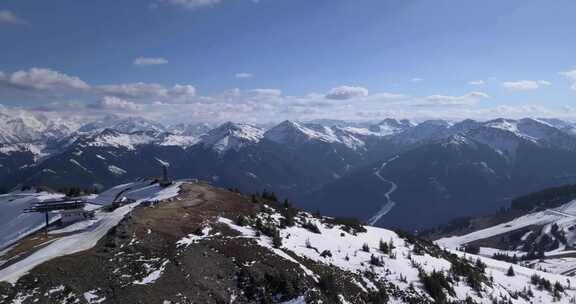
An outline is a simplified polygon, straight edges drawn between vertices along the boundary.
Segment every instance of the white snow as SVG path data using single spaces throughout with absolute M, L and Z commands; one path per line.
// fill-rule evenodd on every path
M 123 175 L 127 173 L 127 171 L 119 167 L 113 165 L 109 165 L 108 168 L 109 171 L 115 175 L 119 176 Z
M 368 225 L 374 225 L 384 216 L 390 212 L 396 203 L 391 198 L 391 194 L 396 191 L 398 187 L 396 183 L 386 179 L 381 175 L 382 170 L 391 162 L 397 159 L 399 157 L 396 156 L 384 162 L 383 162 L 381 166 L 375 170 L 374 175 L 380 180 L 386 184 L 390 184 L 390 188 L 384 194 L 386 201 L 379 211 L 372 217 L 368 221 Z
M 255 239 L 259 245 L 290 261 L 303 266 L 299 261 L 286 253 L 290 252 L 301 257 L 358 274 L 363 279 L 362 289 L 372 289 L 376 288 L 372 278 L 363 275 L 368 272 L 373 273 L 377 279 L 383 279 L 392 282 L 401 289 L 406 289 L 412 284 L 420 295 L 427 297 L 419 280 L 417 265 L 428 273 L 435 271 L 448 271 L 452 264 L 447 260 L 426 255 L 417 255 L 412 252 L 413 246 L 402 239 L 395 233 L 385 229 L 366 226 L 367 232 L 355 235 L 345 232 L 338 226 L 326 226 L 319 220 L 307 215 L 305 220 L 315 224 L 320 230 L 320 234 L 313 233 L 298 225 L 281 229 L 282 245 L 280 249 L 273 248 L 271 239 L 265 236 L 256 237 L 256 233 L 252 228 L 237 226 L 230 219 L 219 218 L 218 222 L 223 223 L 240 233 L 243 237 Z M 473 263 L 479 258 L 487 265 L 486 273 L 487 277 L 493 277 L 495 283 L 492 287 L 484 285 L 481 295 L 471 289 L 464 279 L 454 283 L 455 296 L 448 296 L 448 300 L 462 300 L 469 296 L 477 303 L 491 304 L 492 300 L 489 296 L 509 298 L 511 293 L 521 292 L 530 286 L 535 296 L 528 301 L 521 298 L 513 300 L 513 304 L 526 303 L 536 303 L 545 304 L 553 302 L 551 292 L 539 290 L 530 283 L 532 274 L 537 274 L 553 283 L 558 282 L 567 289 L 559 303 L 569 303 L 570 299 L 576 295 L 576 291 L 568 288 L 567 280 L 571 278 L 561 275 L 546 273 L 517 265 L 513 265 L 516 276 L 510 277 L 506 275 L 511 264 L 491 259 L 454 251 L 455 254 L 467 259 Z M 394 244 L 393 256 L 382 253 L 379 249 L 380 240 Z M 372 255 L 382 261 L 383 267 L 370 265 Z M 300 297 L 286 303 L 301 303 L 305 297 Z M 332 256 L 321 257 L 320 252 L 329 251 Z M 277 221 L 282 217 L 277 214 L 272 214 L 273 221 Z M 365 244 L 369 246 L 369 252 L 365 252 L 362 248 Z M 391 299 L 392 303 L 404 303 L 399 299 Z M 313 272 L 305 272 L 312 277 L 317 277 Z M 346 303 L 347 299 L 340 297 L 341 302 Z M 400 280 L 400 276 L 406 279 L 406 283 Z
M 95 246 L 98 241 L 113 227 L 117 225 L 123 218 L 142 202 L 147 201 L 165 200 L 176 196 L 179 192 L 181 183 L 177 183 L 164 189 L 157 184 L 152 184 L 141 182 L 122 186 L 131 189 L 124 194 L 127 197 L 135 200 L 136 202 L 122 206 L 111 212 L 105 212 L 101 210 L 96 213 L 97 222 L 92 225 L 85 231 L 75 234 L 57 239 L 47 246 L 40 249 L 24 259 L 1 270 L 0 271 L 0 281 L 4 281 L 14 283 L 22 276 L 38 265 L 55 258 L 87 250 Z M 111 194 L 103 193 L 104 197 L 109 198 Z M 112 188 L 112 192 L 117 191 L 117 188 Z
M 98 304 L 103 302 L 107 299 L 104 297 L 102 297 L 96 294 L 100 290 L 94 289 L 96 290 L 91 290 L 84 293 L 83 296 L 86 301 L 90 304 Z
M 0 208 L 3 212 L 0 212 L 0 231 L 3 231 L 0 235 L 0 249 L 5 247 L 28 235 L 41 229 L 45 226 L 45 219 L 43 214 L 35 213 L 22 213 L 24 209 L 31 207 L 33 203 L 49 200 L 63 198 L 64 194 L 56 194 L 44 192 L 37 193 L 32 191 L 16 192 L 0 195 Z M 52 212 L 49 216 L 51 222 L 58 220 L 61 216 Z
M 188 136 L 169 134 L 163 140 L 160 144 L 160 145 L 165 146 L 177 146 L 186 147 L 191 146 L 195 144 L 200 140 L 198 137 Z
M 78 160 L 73 159 L 69 159 L 69 161 L 83 170 L 87 172 L 90 172 L 90 170 L 88 169 L 77 161 Z
M 265 132 L 264 137 L 271 141 L 282 144 L 291 145 L 296 145 L 313 141 L 331 143 L 339 143 L 344 145 L 353 150 L 357 150 L 365 147 L 365 143 L 362 138 L 379 135 L 366 129 L 350 127 L 329 127 L 317 124 L 303 124 L 291 121 L 285 121 Z
M 273 247 L 271 244 L 270 238 L 266 237 L 261 237 L 257 238 L 255 237 L 256 233 L 252 228 L 239 226 L 235 224 L 231 220 L 224 218 L 219 217 L 218 220 L 219 222 L 227 225 L 231 228 L 242 234 L 244 237 L 255 238 L 260 246 L 267 248 L 279 256 L 300 266 L 300 267 L 307 275 L 316 279 L 317 276 L 312 271 L 302 264 L 281 250 Z
M 135 150 L 137 146 L 152 143 L 158 140 L 152 135 L 158 135 L 156 134 L 141 132 L 128 134 L 109 130 L 102 131 L 103 132 L 90 137 L 87 143 L 88 146 L 101 147 L 105 147 L 124 148 L 128 150 Z
M 264 134 L 263 130 L 248 124 L 244 124 L 228 122 L 210 131 L 201 137 L 200 144 L 207 148 L 210 148 L 219 153 L 223 153 L 230 150 L 234 150 L 236 151 L 242 148 L 259 142 L 263 138 Z
M 60 229 L 50 230 L 48 233 L 52 235 L 75 232 L 87 229 L 98 222 L 98 220 L 85 220 L 87 221 L 82 221 L 74 223 L 65 227 Z
M 570 226 L 576 223 L 576 200 L 557 208 L 529 214 L 504 223 L 480 230 L 461 236 L 457 236 L 439 239 L 435 242 L 441 246 L 453 249 L 458 248 L 468 243 L 513 231 L 526 227 L 534 225 L 547 225 L 548 230 L 553 223 L 559 224 L 560 228 Z
M 147 276 L 140 280 L 132 282 L 134 283 L 132 284 L 139 285 L 143 285 L 152 284 L 158 280 L 164 272 L 167 264 L 169 263 L 169 260 L 165 260 L 159 267 L 158 269 L 154 269 L 148 268 L 149 272 Z M 150 265 L 146 264 L 145 265 L 149 267 L 149 266 Z
M 170 167 L 170 163 L 167 161 L 160 159 L 156 157 L 155 159 L 163 166 L 166 167 Z
M 189 234 L 189 235 L 177 241 L 177 246 L 180 247 L 187 247 L 192 244 L 196 243 L 202 240 L 212 236 L 211 234 L 210 236 L 211 228 L 212 227 L 204 227 L 202 230 L 202 235 Z
M 306 304 L 306 300 L 304 296 L 301 296 L 294 299 L 280 303 L 281 304 Z

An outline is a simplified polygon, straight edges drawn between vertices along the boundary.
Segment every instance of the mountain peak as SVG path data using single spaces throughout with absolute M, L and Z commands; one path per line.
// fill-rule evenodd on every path
M 219 153 L 225 152 L 229 150 L 236 150 L 236 151 L 245 146 L 257 143 L 263 138 L 264 134 L 263 130 L 251 125 L 242 123 L 226 122 L 201 137 L 200 143 L 205 147 L 211 148 Z
M 402 132 L 406 130 L 415 126 L 415 124 L 409 120 L 405 119 L 399 120 L 391 118 L 386 118 L 377 124 L 370 127 L 370 131 L 375 132 L 381 135 L 390 135 Z
M 113 129 L 125 133 L 130 133 L 138 131 L 156 131 L 161 132 L 166 131 L 166 128 L 161 124 L 157 122 L 137 116 L 121 117 L 114 115 L 108 115 L 103 118 L 84 125 L 79 129 L 79 132 L 86 133 L 91 133 L 98 132 L 104 129 Z
M 318 140 L 324 142 L 339 142 L 338 138 L 336 137 L 331 129 L 317 124 L 304 125 L 291 121 L 287 120 L 270 129 L 264 134 L 265 138 L 274 142 L 284 144 L 299 144 L 313 140 Z

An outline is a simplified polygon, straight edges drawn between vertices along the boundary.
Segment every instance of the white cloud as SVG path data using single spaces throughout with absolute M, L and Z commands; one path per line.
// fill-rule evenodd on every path
M 333 88 L 324 96 L 328 99 L 337 100 L 347 100 L 349 99 L 368 96 L 368 91 L 365 87 L 351 86 L 338 86 L 340 87 Z
M 117 97 L 111 96 L 106 96 L 98 102 L 89 106 L 92 108 L 107 110 L 135 111 L 143 110 L 142 109 L 143 106 Z
M 255 89 L 247 91 L 251 94 L 256 95 L 260 97 L 279 97 L 282 95 L 282 91 L 277 89 Z
M 377 93 L 370 95 L 367 97 L 367 101 L 386 102 L 392 102 L 409 101 L 411 97 L 407 95 L 392 93 L 384 92 L 382 93 Z
M 485 83 L 485 81 L 483 80 L 472 80 L 474 81 L 469 81 L 468 84 L 471 85 L 475 85 L 477 86 L 486 84 Z
M 160 57 L 137 57 L 133 62 L 134 65 L 139 66 L 147 66 L 160 65 L 167 64 L 168 60 L 164 58 Z
M 187 9 L 191 9 L 191 10 L 200 8 L 205 7 L 213 6 L 221 2 L 221 0 L 158 0 L 157 2 L 161 4 L 170 5 Z
M 483 92 L 473 91 L 461 96 L 439 95 L 435 95 L 427 96 L 424 103 L 418 103 L 417 106 L 453 106 L 472 105 L 477 103 L 480 99 L 489 98 L 489 95 Z
M 123 98 L 146 99 L 160 99 L 165 102 L 170 103 L 183 103 L 190 102 L 196 95 L 196 90 L 194 86 L 190 85 L 183 85 L 177 84 L 171 87 L 167 87 L 160 84 L 139 82 L 139 83 L 120 84 L 102 85 L 96 88 L 98 91 L 106 95 L 111 95 Z
M 571 84 L 571 88 L 572 90 L 576 90 L 576 69 L 574 70 L 563 72 L 561 72 L 560 75 L 564 76 Z
M 195 97 L 196 95 L 196 89 L 194 86 L 190 85 L 183 85 L 177 84 L 172 87 L 172 88 L 168 90 L 168 95 L 172 98 L 178 99 L 182 98 L 186 99 Z
M 0 73 L 0 84 L 26 90 L 44 90 L 67 89 L 87 90 L 91 87 L 85 82 L 79 78 L 74 76 L 70 76 L 60 72 L 48 69 L 36 68 L 32 68 L 28 70 L 20 70 L 10 74 Z
M 237 73 L 235 74 L 235 78 L 240 79 L 246 79 L 253 78 L 254 76 L 253 74 L 249 73 L 241 72 L 243 73 Z
M 0 72 L 0 101 L 9 103 L 21 96 L 24 101 L 27 97 L 37 98 L 28 108 L 51 113 L 78 113 L 78 115 L 101 115 L 105 113 L 117 113 L 121 115 L 136 113 L 145 117 L 173 122 L 191 121 L 216 122 L 227 120 L 254 122 L 263 122 L 290 119 L 302 120 L 324 118 L 355 120 L 378 119 L 386 117 L 415 118 L 467 118 L 486 119 L 500 116 L 507 117 L 576 117 L 576 110 L 569 108 L 553 108 L 538 106 L 504 106 L 488 108 L 479 101 L 490 97 L 485 92 L 472 91 L 460 96 L 447 95 L 413 96 L 399 93 L 379 92 L 369 93 L 365 87 L 343 86 L 331 89 L 328 93 L 312 93 L 294 96 L 273 88 L 259 88 L 248 90 L 232 89 L 208 96 L 198 95 L 195 86 L 188 84 L 164 84 L 139 82 L 102 85 L 91 85 L 74 76 L 47 69 L 31 69 L 12 73 Z M 576 83 L 576 71 L 563 73 L 572 83 Z M 18 88 L 21 90 L 2 90 L 7 87 Z M 33 94 L 21 89 L 32 90 Z M 543 81 L 539 86 L 546 85 Z
M 7 10 L 0 10 L 0 23 L 15 24 L 26 24 L 26 21 L 16 15 L 11 11 Z
M 105 94 L 117 96 L 124 98 L 148 98 L 167 97 L 167 89 L 162 85 L 153 83 L 149 83 L 137 82 L 139 83 L 118 84 L 102 85 L 97 87 L 97 89 Z
M 411 79 L 410 78 L 410 82 L 416 83 L 421 82 L 425 79 L 420 78 L 416 77 Z
M 544 80 L 521 80 L 519 81 L 513 81 L 503 82 L 502 85 L 504 88 L 515 91 L 519 91 L 534 90 L 538 89 L 543 86 L 550 86 L 551 82 Z

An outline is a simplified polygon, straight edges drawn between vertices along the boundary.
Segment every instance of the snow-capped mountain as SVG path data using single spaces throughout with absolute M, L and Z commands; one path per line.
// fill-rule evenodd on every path
M 159 123 L 154 121 L 139 117 L 121 117 L 114 115 L 109 115 L 102 118 L 83 125 L 79 130 L 79 132 L 86 133 L 96 133 L 106 129 L 110 129 L 125 133 L 131 133 L 141 131 L 146 131 L 165 132 L 167 131 L 166 127 Z
M 450 133 L 449 130 L 452 125 L 450 122 L 443 120 L 427 120 L 413 127 L 408 128 L 401 132 L 394 134 L 393 139 L 396 142 L 407 145 L 418 144 L 418 143 L 434 141 L 449 136 Z
M 520 137 L 536 142 L 548 138 L 555 136 L 561 131 L 547 122 L 529 118 L 517 120 L 503 119 L 499 119 L 486 122 L 483 126 L 505 130 L 515 134 Z
M 410 210 L 433 214 L 452 208 L 464 214 L 491 211 L 501 206 L 507 196 L 576 180 L 575 157 L 576 139 L 563 129 L 559 129 L 560 123 L 535 119 L 449 122 L 440 120 L 425 121 L 417 125 L 409 121 L 388 119 L 378 123 L 346 123 L 333 121 L 309 123 L 285 121 L 266 130 L 247 124 L 229 122 L 208 131 L 205 124 L 184 124 L 167 128 L 156 123 L 135 118 L 107 117 L 80 129 L 86 132 L 75 133 L 40 144 L 6 144 L 0 148 L 0 179 L 8 189 L 20 184 L 62 187 L 73 183 L 81 187 L 107 186 L 158 173 L 157 164 L 153 169 L 142 167 L 142 163 L 157 163 L 156 157 L 174 165 L 169 172 L 176 177 L 196 177 L 223 186 L 237 186 L 248 192 L 272 190 L 285 197 L 300 197 L 304 203 L 314 202 L 314 208 L 330 214 L 344 212 L 366 219 L 372 218 L 386 206 L 396 206 L 378 224 L 395 223 L 411 228 L 418 224 L 410 216 Z M 392 181 L 399 188 L 388 195 L 395 204 L 383 205 Z M 375 170 L 396 156 L 395 160 L 382 168 L 376 177 Z M 431 225 L 444 220 L 440 218 L 424 221 Z M 348 208 L 360 196 L 362 203 Z M 357 195 L 351 188 L 364 189 Z M 119 128 L 98 129 L 106 125 Z M 421 205 L 424 199 L 434 203 Z M 139 128 L 148 130 L 128 132 Z M 395 218 L 391 223 L 386 218 Z
M 175 134 L 194 137 L 198 138 L 213 129 L 211 125 L 204 123 L 197 124 L 179 123 L 181 124 L 172 125 L 167 128 L 168 132 Z
M 80 147 L 84 147 L 88 146 L 93 147 L 101 147 L 124 148 L 130 150 L 135 150 L 137 146 L 144 145 L 175 146 L 180 146 L 185 147 L 190 146 L 196 143 L 198 139 L 190 136 L 178 135 L 165 132 L 160 132 L 151 130 L 147 131 L 138 131 L 126 133 L 112 129 L 106 129 L 97 133 L 87 135 L 79 138 L 76 144 Z
M 0 142 L 6 144 L 33 143 L 43 142 L 48 140 L 60 138 L 69 135 L 77 129 L 79 125 L 72 121 L 67 121 L 60 119 L 51 119 L 41 114 L 34 114 L 29 112 L 20 111 L 8 113 L 0 113 Z
M 384 136 L 391 135 L 403 132 L 411 128 L 416 126 L 416 124 L 409 120 L 404 119 L 400 120 L 388 118 L 384 120 L 377 124 L 370 126 L 369 129 L 371 131 Z
M 368 220 L 378 215 L 380 225 L 398 226 L 414 229 L 442 223 L 455 217 L 490 212 L 505 204 L 508 197 L 553 186 L 576 181 L 576 143 L 573 137 L 547 123 L 532 119 L 512 120 L 499 119 L 483 123 L 469 120 L 454 124 L 442 121 L 428 121 L 391 137 L 390 141 L 406 144 L 394 152 L 360 168 L 338 180 L 327 183 L 320 189 L 305 195 L 302 199 L 311 210 L 318 209 L 325 213 L 342 216 L 349 214 Z M 349 203 L 356 200 L 364 202 L 362 206 Z M 355 191 L 350 188 L 361 189 Z
M 558 119 L 548 118 L 540 118 L 539 120 L 546 122 L 555 127 L 571 135 L 576 135 L 576 124 L 575 122 L 571 122 Z
M 476 303 L 480 304 L 505 303 L 525 304 L 572 303 L 576 295 L 571 283 L 572 277 L 537 270 L 472 254 L 443 250 L 432 243 L 407 234 L 363 225 L 350 219 L 319 217 L 296 209 L 288 203 L 281 204 L 267 195 L 246 196 L 204 184 L 177 182 L 165 188 L 148 180 L 116 186 L 92 200 L 103 206 L 96 209 L 93 219 L 66 226 L 52 226 L 48 244 L 38 234 L 21 238 L 18 244 L 0 252 L 0 299 L 9 303 L 58 303 L 63 301 L 85 303 L 257 303 L 267 298 L 272 303 L 423 303 Z M 118 193 L 125 197 L 127 203 L 115 209 L 105 208 Z
M 368 141 L 373 138 L 381 136 L 381 134 L 376 132 L 371 131 L 367 128 L 354 127 L 348 126 L 327 126 L 314 123 L 299 123 L 291 121 L 285 121 L 268 130 L 264 135 L 265 138 L 276 143 L 291 146 L 296 146 L 313 142 L 322 143 L 341 144 L 353 150 L 362 149 L 366 147 Z
M 231 150 L 237 151 L 242 148 L 259 142 L 264 136 L 264 131 L 251 125 L 227 122 L 214 129 L 211 130 L 200 138 L 199 144 L 207 148 L 209 148 L 221 153 Z
M 287 120 L 268 130 L 264 135 L 265 138 L 276 143 L 287 145 L 299 145 L 313 140 L 325 142 L 335 142 L 339 140 L 331 133 L 330 128 L 319 125 L 314 125 L 311 129 L 299 123 Z
M 534 144 L 543 147 L 553 149 L 559 149 L 572 151 L 576 151 L 576 139 L 565 132 L 556 128 L 550 124 L 540 120 L 526 118 L 521 120 L 499 119 L 486 122 L 479 127 L 466 132 L 466 135 L 492 147 L 497 151 L 502 154 L 513 160 L 517 150 L 520 145 L 527 145 Z

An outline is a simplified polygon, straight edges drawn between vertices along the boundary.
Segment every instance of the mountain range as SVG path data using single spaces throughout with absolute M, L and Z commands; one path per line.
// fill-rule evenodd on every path
M 576 181 L 576 124 L 555 119 L 499 119 L 481 122 L 470 120 L 458 121 L 430 120 L 417 123 L 406 120 L 388 119 L 373 123 L 352 123 L 340 121 L 323 121 L 305 122 L 285 121 L 267 128 L 249 124 L 228 122 L 215 127 L 204 124 L 182 124 L 167 126 L 142 118 L 109 116 L 98 120 L 82 123 L 57 120 L 37 115 L 16 117 L 0 116 L 0 124 L 6 126 L 0 138 L 0 182 L 6 190 L 21 186 L 45 186 L 58 189 L 72 186 L 100 190 L 139 178 L 160 175 L 162 166 L 169 165 L 169 175 L 175 178 L 197 178 L 224 187 L 233 187 L 247 193 L 274 191 L 278 196 L 294 199 L 305 209 L 319 211 L 323 214 L 356 217 L 375 225 L 413 229 L 427 228 L 460 216 L 488 213 L 508 204 L 511 197 L 548 187 Z

